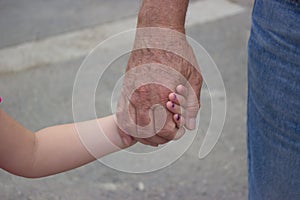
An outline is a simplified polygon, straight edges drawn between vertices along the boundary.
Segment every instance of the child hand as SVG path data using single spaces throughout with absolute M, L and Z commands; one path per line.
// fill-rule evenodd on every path
M 187 88 L 182 85 L 178 85 L 176 88 L 175 92 L 169 94 L 168 98 L 169 100 L 166 105 L 167 109 L 172 113 L 173 113 L 173 119 L 175 124 L 178 129 L 177 133 L 174 139 L 175 140 L 180 138 L 184 135 L 185 131 L 184 124 L 185 126 L 185 119 L 184 115 L 186 103 L 186 99 L 188 94 L 188 92 Z M 126 147 L 128 147 L 137 142 L 137 140 L 133 137 L 124 133 L 120 132 L 120 134 Z M 153 146 L 159 146 L 157 145 L 150 145 Z
M 184 112 L 185 110 L 187 93 L 187 88 L 182 85 L 178 85 L 175 92 L 169 94 L 169 100 L 166 105 L 168 110 L 172 113 L 174 114 L 173 117 L 173 119 L 178 129 L 182 129 L 185 124 Z

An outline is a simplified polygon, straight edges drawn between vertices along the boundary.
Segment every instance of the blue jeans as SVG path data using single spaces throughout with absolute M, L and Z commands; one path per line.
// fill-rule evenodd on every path
M 300 5 L 299 1 L 293 0 L 256 0 L 253 10 L 251 34 L 248 46 L 248 110 L 247 129 L 248 135 L 247 139 L 248 151 L 248 176 L 249 200 L 300 200 Z

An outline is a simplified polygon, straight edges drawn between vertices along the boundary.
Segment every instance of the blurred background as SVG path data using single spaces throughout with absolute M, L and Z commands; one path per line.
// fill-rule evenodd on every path
M 209 53 L 217 65 L 222 75 L 227 93 L 227 114 L 222 134 L 217 144 L 211 153 L 203 160 L 198 159 L 199 150 L 210 119 L 210 99 L 204 85 L 201 101 L 200 129 L 195 140 L 189 149 L 173 164 L 161 170 L 145 174 L 133 174 L 123 173 L 112 169 L 96 161 L 80 168 L 64 173 L 45 178 L 31 180 L 11 175 L 4 171 L 0 170 L 0 200 L 7 200 L 26 199 L 30 200 L 49 199 L 79 199 L 110 199 L 117 200 L 121 199 L 138 200 L 142 199 L 199 200 L 234 200 L 247 199 L 246 130 L 246 107 L 247 77 L 246 73 L 247 61 L 247 41 L 249 34 L 252 2 L 245 0 L 191 0 L 187 21 L 187 34 L 201 44 Z M 35 131 L 48 126 L 72 122 L 72 92 L 76 74 L 85 56 L 99 43 L 112 35 L 135 27 L 136 19 L 141 0 L 54 0 L 50 1 L 40 0 L 0 0 L 0 94 L 4 100 L 0 107 L 30 130 Z M 99 117 L 109 114 L 110 100 L 107 95 L 117 80 L 124 72 L 128 55 L 124 55 L 112 64 L 116 70 L 108 73 L 96 95 L 96 103 L 97 113 Z M 84 106 L 81 110 L 84 116 Z

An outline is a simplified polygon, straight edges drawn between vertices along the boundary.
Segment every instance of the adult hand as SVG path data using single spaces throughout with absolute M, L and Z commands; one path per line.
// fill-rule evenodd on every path
M 181 33 L 168 29 L 150 28 L 137 30 L 135 44 L 127 65 L 125 77 L 122 90 L 123 92 L 118 103 L 117 113 L 116 114 L 121 136 L 131 135 L 138 141 L 144 144 L 154 146 L 165 143 L 175 138 L 178 138 L 184 134 L 184 128 L 178 129 L 172 117 L 172 115 L 168 110 L 166 116 L 163 116 L 161 109 L 155 109 L 153 106 L 158 104 L 165 107 L 170 93 L 175 91 L 176 86 L 182 84 L 188 88 L 188 95 L 185 110 L 182 114 L 186 120 L 185 127 L 191 130 L 195 128 L 196 124 L 196 118 L 200 105 L 200 92 L 202 84 L 202 78 L 192 49 L 186 40 L 185 35 Z M 142 82 L 146 78 L 152 80 L 152 83 L 142 84 L 137 84 L 137 82 Z M 148 126 L 147 131 L 142 133 L 136 125 L 143 127 Z M 166 117 L 166 123 L 161 125 L 161 119 Z M 169 71 L 164 70 L 169 67 Z M 166 85 L 171 86 L 167 89 Z

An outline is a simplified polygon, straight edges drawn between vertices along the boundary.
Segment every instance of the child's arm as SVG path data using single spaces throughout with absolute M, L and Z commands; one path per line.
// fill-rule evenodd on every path
M 14 120 L 8 116 L 5 112 L 0 109 L 0 167 L 7 171 L 16 175 L 33 178 L 45 176 L 54 174 L 75 168 L 83 165 L 96 159 L 91 155 L 89 153 L 81 142 L 76 129 L 75 124 L 67 124 L 46 128 L 34 133 L 26 129 Z M 126 147 L 127 147 L 121 139 L 114 121 L 113 116 L 109 116 L 101 119 L 97 119 L 106 135 L 99 133 L 99 129 L 89 125 L 95 123 L 92 121 L 82 122 L 77 125 L 81 127 L 85 127 L 84 129 L 90 137 L 100 138 L 97 144 L 97 149 L 92 150 L 100 153 L 97 154 L 98 158 Z
M 22 126 L 17 122 L 7 115 L 4 111 L 0 109 L 0 168 L 1 168 L 13 174 L 30 178 L 36 178 L 51 175 L 76 168 L 108 154 L 130 146 L 136 142 L 131 137 L 121 138 L 113 117 L 111 116 L 75 124 L 68 124 L 49 127 L 33 133 Z M 182 86 L 176 88 L 176 93 L 170 94 L 167 106 L 168 110 L 174 114 L 173 118 L 178 128 L 184 130 L 184 118 L 182 115 L 184 108 L 186 95 L 178 89 L 186 89 Z M 76 128 L 80 128 L 81 137 L 87 134 L 89 139 L 93 140 L 97 140 L 91 148 L 93 148 L 93 155 L 96 155 L 96 158 L 90 154 L 82 143 L 80 139 Z M 103 132 L 98 126 L 94 126 L 97 122 L 102 126 Z M 127 138 L 127 142 L 122 140 Z M 181 131 L 180 133 L 185 133 Z

